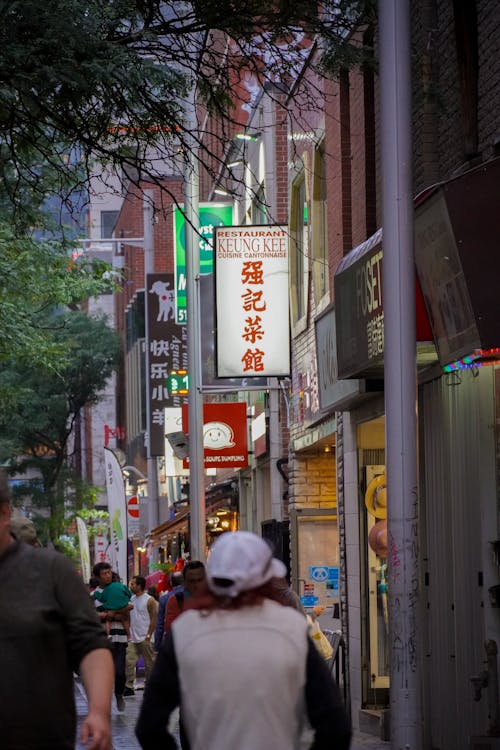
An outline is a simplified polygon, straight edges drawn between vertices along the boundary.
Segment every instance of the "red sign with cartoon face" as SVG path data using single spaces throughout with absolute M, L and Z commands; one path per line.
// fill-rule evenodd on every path
M 203 404 L 203 430 L 204 464 L 205 468 L 244 467 L 248 465 L 247 423 L 245 403 L 239 402 L 238 403 L 216 404 Z M 182 431 L 187 434 L 188 428 L 188 405 L 182 405 Z M 189 468 L 189 458 L 184 461 L 184 468 Z

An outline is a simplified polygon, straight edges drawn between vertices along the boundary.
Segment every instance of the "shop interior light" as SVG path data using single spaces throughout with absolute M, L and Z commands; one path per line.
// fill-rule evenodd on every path
M 461 370 L 478 368 L 479 367 L 500 364 L 500 347 L 487 349 L 476 349 L 471 354 L 466 356 L 461 359 L 449 364 L 445 365 L 443 369 L 445 373 L 449 373 Z

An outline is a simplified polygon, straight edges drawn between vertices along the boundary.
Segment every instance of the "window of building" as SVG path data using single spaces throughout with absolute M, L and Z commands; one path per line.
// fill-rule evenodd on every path
M 119 215 L 119 211 L 115 210 L 116 211 L 101 211 L 100 215 L 101 229 L 101 238 L 104 239 L 112 238 L 115 225 Z
M 250 224 L 257 225 L 265 224 L 267 219 L 264 185 L 262 184 L 258 186 L 251 204 L 251 217 Z
M 309 265 L 308 261 L 309 247 L 309 221 L 305 174 L 303 170 L 292 186 L 290 214 L 290 280 L 292 323 L 295 335 L 305 329 L 307 320 L 307 298 L 308 282 L 307 284 Z
M 314 299 L 317 306 L 323 298 L 328 303 L 329 286 L 328 243 L 327 239 L 326 194 L 326 177 L 324 148 L 322 146 L 315 151 L 314 160 L 312 202 L 312 268 Z

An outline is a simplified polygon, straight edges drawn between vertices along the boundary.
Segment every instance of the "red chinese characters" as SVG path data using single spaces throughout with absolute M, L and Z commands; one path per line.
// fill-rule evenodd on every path
M 263 261 L 246 261 L 242 263 L 241 276 L 241 282 L 245 289 L 241 295 L 242 309 L 246 312 L 262 312 L 267 309 L 263 290 L 252 288 L 264 285 Z M 265 335 L 265 330 L 262 324 L 262 319 L 259 314 L 254 317 L 249 316 L 244 319 L 244 325 L 241 337 L 246 343 L 255 344 L 263 339 Z M 253 349 L 248 347 L 241 358 L 244 372 L 262 372 L 264 368 L 264 360 L 265 352 L 256 347 Z

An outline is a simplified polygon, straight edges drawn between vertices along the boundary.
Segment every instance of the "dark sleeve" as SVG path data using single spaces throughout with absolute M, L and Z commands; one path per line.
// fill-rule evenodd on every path
M 164 630 L 165 608 L 168 597 L 166 595 L 162 595 L 159 600 L 159 604 L 155 629 L 154 636 L 154 649 L 157 653 L 160 648 L 163 636 Z
M 177 743 L 168 730 L 168 722 L 171 712 L 180 704 L 180 689 L 178 675 L 178 667 L 175 654 L 172 632 L 165 634 L 150 677 L 147 681 L 142 704 L 135 730 L 139 743 L 144 750 L 177 750 Z
M 95 606 L 82 580 L 67 559 L 63 555 L 55 554 L 51 563 L 51 574 L 53 581 L 55 593 L 65 625 L 65 635 L 72 668 L 76 670 L 84 657 L 92 650 L 103 648 L 110 650 L 111 648 L 109 641 L 97 615 Z
M 337 750 L 348 750 L 350 744 L 351 732 L 350 722 L 346 713 L 338 686 L 331 675 L 325 661 L 321 656 L 309 637 L 306 671 L 306 704 L 309 721 L 315 733 L 315 738 L 310 750 L 329 750 L 333 747 Z

